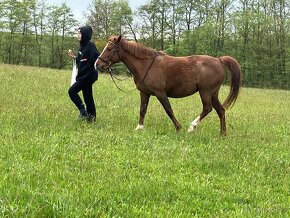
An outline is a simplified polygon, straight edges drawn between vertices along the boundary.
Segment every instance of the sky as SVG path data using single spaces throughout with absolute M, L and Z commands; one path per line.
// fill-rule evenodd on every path
M 46 2 L 50 5 L 60 5 L 65 2 L 67 6 L 71 8 L 76 19 L 82 24 L 85 24 L 80 20 L 84 19 L 83 12 L 87 10 L 89 6 L 92 2 L 94 0 L 47 0 Z M 130 6 L 133 10 L 139 7 L 140 6 L 144 3 L 144 0 L 129 0 L 129 4 Z

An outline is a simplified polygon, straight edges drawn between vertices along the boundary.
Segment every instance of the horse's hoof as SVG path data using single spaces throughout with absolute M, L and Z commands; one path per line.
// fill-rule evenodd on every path
M 145 129 L 144 128 L 144 126 L 143 125 L 139 125 L 139 123 L 135 129 L 136 131 L 141 130 Z
M 226 137 L 227 133 L 226 135 L 226 132 L 221 132 L 220 135 L 222 137 Z
M 176 132 L 180 132 L 180 131 L 182 128 L 182 126 L 180 125 L 176 127 Z
M 193 125 L 189 126 L 188 131 L 188 133 L 191 133 L 195 131 L 196 127 L 197 126 L 191 126 Z

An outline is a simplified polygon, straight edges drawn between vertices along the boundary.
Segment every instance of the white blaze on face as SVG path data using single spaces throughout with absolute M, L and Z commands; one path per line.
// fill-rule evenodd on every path
M 100 58 L 102 56 L 104 52 L 107 48 L 109 44 L 108 42 L 99 56 Z M 97 65 L 97 64 L 99 60 L 99 58 L 97 58 L 96 62 L 94 64 L 95 70 Z

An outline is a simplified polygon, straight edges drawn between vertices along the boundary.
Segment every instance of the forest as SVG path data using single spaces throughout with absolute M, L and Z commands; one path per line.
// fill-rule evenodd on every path
M 241 65 L 243 76 L 243 86 L 253 87 L 281 89 L 290 89 L 290 0 L 156 0 L 145 1 L 139 8 L 133 10 L 127 0 L 93 0 L 84 16 L 87 24 L 92 26 L 94 30 L 93 40 L 101 52 L 109 36 L 122 34 L 125 38 L 136 41 L 157 50 L 161 50 L 170 55 L 177 56 L 204 54 L 215 56 L 230 55 L 237 59 Z M 76 28 L 81 24 L 75 17 L 70 7 L 65 3 L 58 5 L 49 5 L 43 0 L 1 0 L 0 5 L 0 63 L 35 66 L 59 69 L 69 69 L 72 65 L 67 56 L 68 47 L 77 50 L 78 46 L 75 36 Z

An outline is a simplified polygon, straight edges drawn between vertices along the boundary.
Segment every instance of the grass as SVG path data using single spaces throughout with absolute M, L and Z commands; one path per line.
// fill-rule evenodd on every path
M 97 111 L 97 121 L 94 125 L 77 120 L 78 113 L 68 96 L 67 91 L 70 81 L 71 72 L 1 64 L 0 69 L 1 82 L 0 89 L 0 126 L 0 217 L 194 217 L 290 217 L 290 109 L 290 91 L 243 88 L 235 106 L 227 112 L 228 136 L 222 139 L 219 135 L 219 119 L 214 111 L 198 126 L 196 133 L 190 134 L 186 132 L 188 125 L 201 112 L 201 104 L 198 94 L 187 98 L 171 100 L 175 114 L 184 127 L 179 134 L 175 132 L 173 125 L 155 98 L 150 99 L 144 131 L 135 132 L 139 111 L 139 91 L 124 93 L 116 88 L 108 75 L 101 74 L 94 86 L 94 93 Z M 118 82 L 122 89 L 129 90 L 135 89 L 131 79 L 124 82 Z M 225 99 L 229 87 L 223 87 L 220 99 Z

